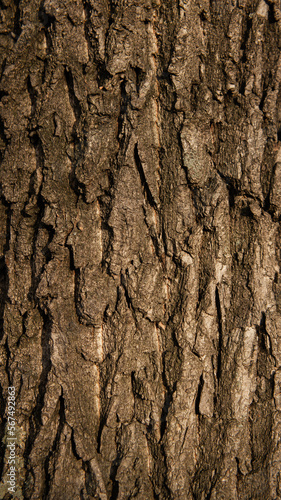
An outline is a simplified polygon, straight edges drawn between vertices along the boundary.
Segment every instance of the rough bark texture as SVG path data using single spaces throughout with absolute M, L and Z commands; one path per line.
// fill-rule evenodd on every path
M 1 474 L 0 497 L 7 499 L 6 405 L 9 385 L 16 386 L 17 426 L 17 498 L 61 500 L 120 499 L 230 500 L 281 499 L 281 280 L 280 276 L 281 156 L 281 16 L 278 2 L 254 0 L 1 0 L 0 61 L 1 242 L 1 344 Z

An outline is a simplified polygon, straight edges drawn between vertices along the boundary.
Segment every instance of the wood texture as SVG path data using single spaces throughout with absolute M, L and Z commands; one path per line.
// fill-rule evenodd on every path
M 1 167 L 0 242 L 1 290 L 0 381 L 1 426 L 0 497 L 9 500 L 7 489 L 7 406 L 8 386 L 16 387 L 17 425 L 17 499 L 130 500 L 226 500 L 281 499 L 281 288 L 280 281 L 281 151 L 281 19 L 279 1 L 249 0 L 1 0 L 0 57 L 0 149 Z

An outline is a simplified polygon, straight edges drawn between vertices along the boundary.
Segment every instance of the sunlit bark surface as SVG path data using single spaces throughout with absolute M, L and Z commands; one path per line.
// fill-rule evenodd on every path
M 278 2 L 259 0 L 1 0 L 0 53 L 0 157 L 1 161 L 0 248 L 1 281 L 0 390 L 1 422 L 0 497 L 36 500 L 126 500 L 224 500 L 281 499 L 281 280 L 280 275 L 281 157 L 281 16 Z M 7 441 L 7 402 L 9 385 L 16 389 L 17 449 L 16 495 L 7 493 L 8 454 Z

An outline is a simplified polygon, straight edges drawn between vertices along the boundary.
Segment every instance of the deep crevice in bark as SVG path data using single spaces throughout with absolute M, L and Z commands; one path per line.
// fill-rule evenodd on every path
M 41 315 L 43 320 L 43 325 L 41 338 L 42 354 L 42 368 L 36 401 L 36 403 L 29 420 L 30 427 L 24 454 L 25 460 L 28 461 L 28 457 L 31 451 L 41 426 L 43 425 L 41 416 L 41 412 L 44 406 L 44 399 L 48 380 L 48 376 L 51 369 L 51 352 L 50 339 L 52 322 L 47 312 L 39 309 Z
M 199 410 L 201 396 L 204 384 L 204 381 L 203 374 L 201 374 L 199 383 L 198 388 L 197 394 L 195 402 L 195 411 L 196 415 L 200 416 L 200 408 Z
M 50 473 L 50 462 L 53 457 L 59 448 L 60 439 L 65 423 L 65 416 L 64 401 L 62 394 L 59 399 L 59 407 L 58 411 L 59 415 L 59 421 L 57 430 L 55 438 L 51 448 L 44 462 L 45 482 L 45 488 L 43 494 L 43 500 L 47 500 L 50 491 L 52 479 L 52 475 L 54 475 Z M 55 462 L 54 465 L 52 473 L 54 473 L 55 469 Z
M 77 122 L 79 121 L 82 111 L 81 105 L 75 93 L 74 86 L 74 80 L 72 72 L 70 68 L 66 67 L 64 73 L 68 89 L 69 95 L 69 100 L 75 116 Z
M 134 153 L 135 162 L 140 178 L 144 193 L 145 197 L 150 205 L 157 210 L 157 205 L 150 190 L 149 186 L 147 182 L 143 168 L 138 152 L 138 148 L 137 144 L 135 144 Z
M 120 161 L 123 155 L 127 148 L 129 142 L 131 127 L 128 117 L 128 110 L 131 106 L 130 101 L 130 97 L 127 93 L 126 88 L 126 79 L 124 78 L 120 83 L 120 112 L 118 118 L 118 128 L 117 137 L 119 145 L 119 150 L 117 153 L 117 167 L 120 166 Z
M 13 30 L 15 35 L 15 41 L 17 41 L 22 31 L 21 22 L 21 15 L 20 0 L 13 0 L 16 7 L 16 10 L 14 18 L 14 28 Z
M 217 314 L 218 322 L 218 331 L 219 335 L 218 340 L 218 346 L 217 367 L 217 377 L 218 383 L 219 383 L 222 373 L 222 358 L 223 350 L 222 352 L 223 346 L 223 339 L 222 322 L 222 318 L 220 301 L 218 289 L 216 286 L 215 296 L 216 295 L 215 299 L 216 301 Z
M 112 483 L 112 487 L 111 494 L 109 498 L 109 500 L 117 500 L 119 492 L 119 483 L 117 479 L 116 480 L 117 473 L 123 457 L 121 442 L 120 429 L 118 429 L 116 435 L 115 441 L 117 448 L 117 453 L 116 457 L 113 461 L 110 470 L 110 476 L 109 476 Z

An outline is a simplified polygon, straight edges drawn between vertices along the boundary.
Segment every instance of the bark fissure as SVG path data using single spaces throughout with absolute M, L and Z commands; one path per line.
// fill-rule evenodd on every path
M 43 324 L 41 341 L 42 351 L 42 369 L 40 377 L 36 402 L 30 418 L 30 427 L 24 454 L 26 460 L 30 453 L 36 438 L 43 424 L 41 414 L 45 401 L 44 401 L 48 380 L 48 376 L 52 367 L 50 346 L 51 330 L 51 320 L 47 313 L 41 310 L 39 310 L 43 320 Z
M 134 153 L 135 163 L 139 174 L 145 197 L 148 202 L 151 206 L 157 210 L 157 205 L 153 197 L 146 179 L 145 176 L 141 161 L 138 152 L 138 147 L 136 143 L 134 150 Z
M 53 467 L 54 468 L 50 468 L 50 464 L 51 460 L 59 449 L 59 445 L 61 436 L 65 422 L 65 418 L 64 403 L 63 395 L 61 395 L 58 402 L 59 408 L 59 421 L 56 435 L 54 441 L 50 450 L 46 458 L 44 463 L 45 479 L 45 488 L 43 494 L 44 500 L 46 500 L 50 491 L 51 483 L 54 472 L 55 466 L 55 461 Z
M 215 296 L 217 312 L 218 324 L 218 334 L 219 332 L 218 341 L 218 346 L 217 365 L 217 374 L 218 385 L 222 374 L 222 367 L 223 347 L 223 338 L 222 319 L 221 308 L 219 294 L 217 286 L 215 291 L 216 297 Z

